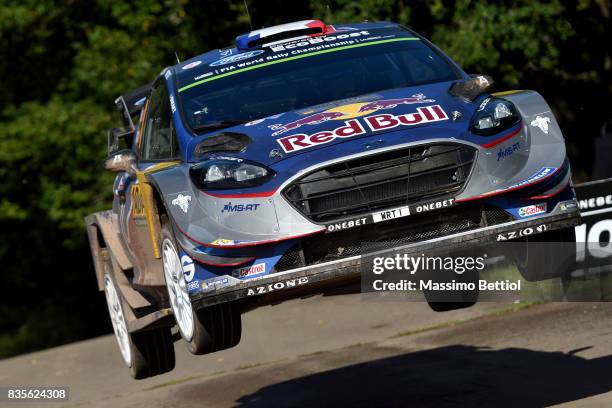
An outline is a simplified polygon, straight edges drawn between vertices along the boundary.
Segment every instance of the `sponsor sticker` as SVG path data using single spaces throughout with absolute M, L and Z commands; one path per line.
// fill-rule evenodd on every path
M 545 203 L 539 203 L 541 204 L 537 204 L 523 207 L 519 208 L 518 213 L 521 218 L 524 218 L 543 213 L 546 213 L 547 209 L 547 204 Z
M 340 106 L 333 106 L 323 111 L 316 113 L 312 113 L 295 121 L 283 124 L 278 124 L 270 125 L 269 128 L 273 130 L 272 136 L 277 136 L 303 126 L 319 124 L 329 120 L 345 120 L 363 116 L 382 110 L 393 109 L 400 105 L 431 103 L 436 101 L 434 99 L 430 99 L 421 93 L 417 93 L 409 97 L 390 99 L 381 99 L 373 101 L 348 103 Z
M 303 285 L 309 282 L 309 277 L 301 277 L 299 278 L 291 279 L 284 281 L 280 281 L 278 282 L 247 289 L 247 296 L 251 296 L 264 294 L 280 290 L 288 289 Z
M 195 280 L 195 281 L 190 282 L 187 284 L 187 288 L 188 292 L 191 292 L 196 291 L 200 289 L 200 282 L 199 280 Z
M 215 278 L 207 280 L 203 282 L 202 283 L 202 290 L 205 291 L 212 291 L 217 289 L 228 285 L 229 284 L 229 280 L 228 278 L 218 277 L 220 278 Z
M 194 78 L 196 81 L 213 75 L 213 72 L 208 72 L 203 74 L 202 74 L 195 77 Z
M 232 205 L 232 202 L 227 202 L 229 203 L 225 204 L 221 212 L 223 213 L 228 212 L 228 213 L 241 212 L 245 212 L 256 211 L 260 205 L 260 204 L 256 203 L 248 204 L 236 204 Z
M 359 218 L 330 224 L 329 223 L 326 227 L 329 232 L 338 231 L 355 227 L 360 226 L 367 224 L 368 217 Z
M 533 127 L 537 127 L 543 132 L 547 135 L 549 131 L 549 127 L 551 120 L 549 117 L 544 117 L 537 115 L 536 118 L 529 124 Z
M 336 128 L 330 131 L 323 131 L 312 134 L 296 134 L 276 139 L 286 154 L 331 142 L 337 138 L 346 138 L 358 136 L 366 133 L 365 127 L 359 119 L 351 119 L 345 121 L 343 125 Z M 380 114 L 363 117 L 363 119 L 368 128 L 374 132 L 398 127 L 411 126 L 427 123 L 448 120 L 448 116 L 441 107 L 440 104 L 416 108 L 416 112 L 399 115 L 389 114 Z M 333 119 L 337 119 L 339 116 L 337 112 L 322 112 L 299 120 L 306 120 L 305 124 L 321 123 L 323 121 Z M 321 118 L 319 115 L 332 115 L 327 119 Z M 315 121 L 311 123 L 311 119 L 316 116 Z
M 560 203 L 560 208 L 562 211 L 566 211 L 575 209 L 578 206 L 576 200 L 568 200 Z
M 183 70 L 187 70 L 195 67 L 201 64 L 203 62 L 199 60 L 190 63 L 182 67 Z
M 362 31 L 342 34 L 330 36 L 325 36 L 301 39 L 288 42 L 282 44 L 274 45 L 270 47 L 273 52 L 278 52 L 315 45 L 319 45 L 332 42 L 339 40 L 348 40 L 370 35 L 369 31 L 363 30 Z
M 240 268 L 233 270 L 233 276 L 240 278 L 255 275 L 261 274 L 266 272 L 266 263 L 259 263 L 246 267 Z
M 188 255 L 185 254 L 181 256 L 181 262 L 184 275 L 186 282 L 190 282 L 193 280 L 195 273 L 195 265 L 193 261 Z
M 172 114 L 176 112 L 176 106 L 175 102 L 174 97 L 173 95 L 170 95 L 170 102 Z
M 389 210 L 387 210 L 372 214 L 373 222 L 377 223 L 378 222 L 386 221 L 392 219 L 409 216 L 410 214 L 410 208 L 407 206 L 401 207 Z
M 176 198 L 171 201 L 171 205 L 178 206 L 184 213 L 188 213 L 189 204 L 191 200 L 191 196 L 187 195 L 179 194 Z
M 497 237 L 497 241 L 503 241 L 515 239 L 532 235 L 540 233 L 546 232 L 549 228 L 547 224 L 541 224 L 533 227 L 529 227 L 517 230 L 501 233 Z
M 220 59 L 213 62 L 208 65 L 210 66 L 220 66 L 229 64 L 233 63 L 254 57 L 263 53 L 264 53 L 264 50 L 256 50 L 252 51 L 229 56 Z
M 527 179 L 503 189 L 497 191 L 502 191 L 514 189 L 521 187 L 525 185 L 531 184 L 544 178 L 552 174 L 558 168 L 552 167 L 544 167 L 535 173 Z
M 412 205 L 399 207 L 373 213 L 369 215 L 352 219 L 326 224 L 327 232 L 333 232 L 361 226 L 372 223 L 377 223 L 421 213 L 452 206 L 455 202 L 454 198 L 447 199 Z
M 508 157 L 512 155 L 516 152 L 520 150 L 520 142 L 517 142 L 512 145 L 505 148 L 500 148 L 497 154 L 497 161 L 499 161 Z

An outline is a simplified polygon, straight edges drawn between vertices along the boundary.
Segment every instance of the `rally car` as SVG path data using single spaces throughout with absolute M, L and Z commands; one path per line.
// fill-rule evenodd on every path
M 316 293 L 332 293 L 359 280 L 361 261 L 368 251 L 383 247 L 399 251 L 418 250 L 424 245 L 470 245 L 477 242 L 523 239 L 540 235 L 551 240 L 565 240 L 579 219 L 563 137 L 549 106 L 536 91 L 512 91 L 490 94 L 491 77 L 467 74 L 436 46 L 408 28 L 389 22 L 329 25 L 315 19 L 258 30 L 237 37 L 233 46 L 208 52 L 163 70 L 153 82 L 116 99 L 124 125 L 109 132 L 109 155 L 104 167 L 117 173 L 112 209 L 87 216 L 86 221 L 99 289 L 104 290 L 121 354 L 135 379 L 170 371 L 175 365 L 173 341 L 182 338 L 193 354 L 205 354 L 235 346 L 241 338 L 241 313 L 256 307 Z M 520 268 L 527 270 L 534 257 L 526 253 Z M 446 309 L 431 301 L 434 310 Z

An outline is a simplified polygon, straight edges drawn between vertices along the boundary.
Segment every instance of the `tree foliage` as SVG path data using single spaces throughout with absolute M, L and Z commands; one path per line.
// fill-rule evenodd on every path
M 492 74 L 499 88 L 537 89 L 549 100 L 557 114 L 568 139 L 573 166 L 581 178 L 589 177 L 593 140 L 602 122 L 612 116 L 608 102 L 612 89 L 610 0 L 538 1 L 430 0 L 296 1 L 292 2 L 249 0 L 250 20 L 242 1 L 66 0 L 0 0 L 0 142 L 0 317 L 0 357 L 108 332 L 109 328 L 103 297 L 98 295 L 83 222 L 85 214 L 110 206 L 112 176 L 100 170 L 106 147 L 105 130 L 117 122 L 112 102 L 118 94 L 151 81 L 164 67 L 175 63 L 175 52 L 182 60 L 210 49 L 229 45 L 235 36 L 254 28 L 316 17 L 330 23 L 369 20 L 385 20 L 401 22 L 429 38 L 459 62 L 468 72 Z

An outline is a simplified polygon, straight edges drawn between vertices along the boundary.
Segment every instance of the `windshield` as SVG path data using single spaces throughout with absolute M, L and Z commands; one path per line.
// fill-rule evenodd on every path
M 184 117 L 190 127 L 197 132 L 230 126 L 270 116 L 284 112 L 389 89 L 408 87 L 429 83 L 454 80 L 458 78 L 458 73 L 438 54 L 408 31 L 396 27 L 376 30 L 349 31 L 344 35 L 351 39 L 334 38 L 321 44 L 312 44 L 313 39 L 285 43 L 261 50 L 250 51 L 246 56 L 238 54 L 198 66 L 193 73 L 179 75 L 179 97 Z

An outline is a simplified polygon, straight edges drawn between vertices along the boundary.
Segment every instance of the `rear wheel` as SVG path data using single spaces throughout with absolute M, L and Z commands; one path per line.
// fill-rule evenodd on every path
M 170 371 L 175 367 L 175 356 L 173 342 L 170 328 L 161 328 L 133 333 L 128 332 L 123 303 L 115 283 L 110 274 L 106 273 L 104 277 L 105 293 L 111 321 L 117 342 L 124 362 L 129 367 L 131 376 L 137 379 L 147 378 Z
M 167 219 L 163 216 L 161 236 L 162 258 L 164 271 L 170 302 L 181 336 L 185 341 L 190 352 L 198 355 L 210 353 L 233 347 L 239 343 L 241 336 L 241 314 L 235 304 L 228 303 L 211 306 L 195 311 L 192 306 L 187 288 L 187 284 L 175 241 Z

